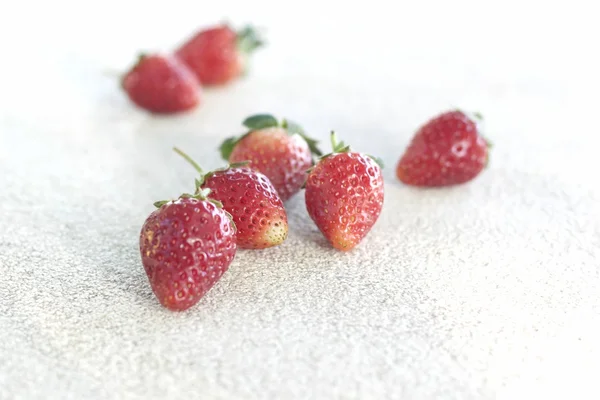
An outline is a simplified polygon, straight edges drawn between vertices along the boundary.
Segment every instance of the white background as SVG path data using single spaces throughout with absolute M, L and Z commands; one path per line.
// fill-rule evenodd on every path
M 2 2 L 0 8 L 0 212 L 3 272 L 0 276 L 0 398 L 161 398 L 187 395 L 199 398 L 507 398 L 598 398 L 599 344 L 600 187 L 598 181 L 599 37 L 598 13 L 592 1 L 407 1 L 403 2 L 131 1 Z M 182 315 L 162 311 L 149 291 L 137 254 L 137 233 L 153 201 L 178 194 L 191 183 L 190 169 L 170 152 L 173 145 L 184 147 L 207 168 L 221 165 L 215 150 L 221 139 L 240 131 L 240 120 L 254 112 L 270 112 L 296 120 L 322 141 L 332 128 L 359 149 L 385 158 L 386 201 L 380 221 L 357 251 L 343 255 L 329 249 L 307 217 L 301 195 L 289 202 L 290 236 L 283 247 L 263 252 L 240 252 L 228 274 L 194 310 Z M 169 51 L 199 27 L 225 18 L 239 27 L 249 21 L 264 29 L 269 45 L 254 56 L 249 77 L 228 87 L 204 91 L 204 105 L 188 115 L 157 118 L 133 108 L 119 89 L 115 76 L 132 64 L 138 51 Z M 422 191 L 405 187 L 395 180 L 393 167 L 417 126 L 438 112 L 455 106 L 484 113 L 486 134 L 494 144 L 490 167 L 472 184 L 444 190 Z

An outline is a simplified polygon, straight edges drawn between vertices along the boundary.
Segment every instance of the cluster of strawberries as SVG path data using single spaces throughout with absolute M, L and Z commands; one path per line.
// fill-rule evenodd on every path
M 200 30 L 185 42 L 172 54 L 142 54 L 135 65 L 124 75 L 121 85 L 131 101 L 144 110 L 158 114 L 172 114 L 192 110 L 202 102 L 202 86 L 217 86 L 226 84 L 243 74 L 246 68 L 249 55 L 264 43 L 253 27 L 249 26 L 236 32 L 229 26 L 224 24 Z
M 308 137 L 299 125 L 288 120 L 279 121 L 271 115 L 262 114 L 249 117 L 243 123 L 248 130 L 243 136 L 226 139 L 220 149 L 223 157 L 229 164 L 223 168 L 206 172 L 184 152 L 175 148 L 198 172 L 194 192 L 180 195 L 177 199 L 154 203 L 157 208 L 144 222 L 140 236 L 140 249 L 142 262 L 154 293 L 162 305 L 172 310 L 185 310 L 196 304 L 230 267 L 238 248 L 261 249 L 280 245 L 288 236 L 288 222 L 284 203 L 304 187 L 306 208 L 312 220 L 335 250 L 349 251 L 361 242 L 379 218 L 384 201 L 384 184 L 381 161 L 375 157 L 354 151 L 331 133 L 332 152 L 322 155 L 315 140 Z M 476 120 L 460 111 L 449 111 L 434 118 L 421 127 L 398 162 L 396 172 L 400 181 L 413 186 L 445 186 L 467 182 L 479 174 L 487 163 L 489 145 L 479 133 Z
M 147 217 L 140 234 L 140 249 L 142 262 L 154 293 L 162 305 L 171 310 L 185 310 L 196 304 L 214 285 L 228 269 L 235 257 L 237 249 L 262 249 L 282 244 L 288 236 L 288 222 L 284 203 L 304 188 L 307 213 L 334 249 L 349 251 L 361 242 L 379 218 L 384 198 L 383 163 L 375 157 L 355 151 L 331 134 L 332 151 L 323 156 L 314 139 L 309 138 L 300 125 L 286 119 L 279 121 L 273 115 L 259 114 L 247 118 L 242 124 L 248 129 L 243 136 L 226 139 L 220 147 L 221 155 L 228 165 L 220 169 L 205 171 L 182 150 L 174 149 L 194 167 L 198 174 L 193 192 L 183 194 L 174 200 L 155 202 L 157 209 Z M 122 80 L 122 87 L 136 105 L 150 112 L 171 114 L 192 109 L 200 103 L 201 86 L 226 84 L 242 74 L 248 54 L 263 44 L 251 27 L 236 32 L 224 25 L 199 31 L 172 55 L 144 55 Z M 481 135 L 478 128 L 479 114 L 470 116 L 458 110 L 443 113 L 429 121 L 418 130 L 396 166 L 397 179 L 406 184 L 416 186 L 446 186 L 467 182 L 479 174 L 487 164 L 489 144 Z
M 382 209 L 384 193 L 381 169 L 376 160 L 370 156 L 352 151 L 332 133 L 332 153 L 323 156 L 315 140 L 308 137 L 299 125 L 288 120 L 279 121 L 271 115 L 262 114 L 249 117 L 243 123 L 248 130 L 243 136 L 226 139 L 220 149 L 223 157 L 229 164 L 223 168 L 207 172 L 179 148 L 174 149 L 193 166 L 198 174 L 193 193 L 185 193 L 175 200 L 154 203 L 158 208 L 146 220 L 141 230 L 140 245 L 142 261 L 154 292 L 164 307 L 175 310 L 184 310 L 195 304 L 214 284 L 228 268 L 235 256 L 237 248 L 262 249 L 279 245 L 288 237 L 288 221 L 284 203 L 305 186 L 307 210 L 312 219 L 335 248 L 346 251 L 352 249 L 365 237 L 377 220 Z

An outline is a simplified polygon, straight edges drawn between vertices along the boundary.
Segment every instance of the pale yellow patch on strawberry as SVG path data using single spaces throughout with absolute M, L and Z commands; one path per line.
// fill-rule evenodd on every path
M 286 240 L 288 233 L 288 225 L 281 221 L 280 222 L 271 224 L 265 230 L 263 234 L 264 239 L 266 243 L 270 246 L 274 246 L 278 245 L 282 243 Z
M 337 230 L 328 235 L 328 238 L 333 247 L 338 250 L 345 251 L 350 251 L 359 243 L 355 240 L 351 240 L 353 238 L 348 236 L 347 232 L 341 231 L 342 230 Z
M 149 257 L 150 255 L 154 255 L 159 246 L 159 242 L 158 240 L 156 244 L 155 244 L 150 248 L 146 251 L 146 256 Z M 144 236 L 148 243 L 152 243 L 152 242 L 154 238 L 154 231 L 150 230 L 147 230 Z

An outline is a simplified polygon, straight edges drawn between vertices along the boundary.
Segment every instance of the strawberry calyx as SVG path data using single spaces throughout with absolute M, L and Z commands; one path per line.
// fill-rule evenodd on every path
M 142 52 L 140 52 L 137 57 L 137 60 L 135 65 L 139 65 L 142 61 L 148 57 L 148 53 Z
M 334 154 L 351 152 L 351 145 L 346 145 L 344 141 L 339 141 L 336 133 L 332 130 L 330 137 L 331 144 L 332 148 L 332 152 L 322 156 L 320 159 L 324 159 Z M 380 168 L 384 169 L 384 164 L 382 159 L 378 157 L 372 155 L 366 154 L 367 157 L 371 158 L 374 162 L 378 164 Z
M 144 59 L 148 57 L 148 53 L 142 52 L 140 52 L 137 56 L 137 60 L 133 63 L 133 67 L 131 67 L 131 71 L 141 64 L 144 60 Z M 119 80 L 119 82 L 121 89 L 125 90 L 125 88 L 124 83 L 127 76 L 127 73 L 123 74 L 119 74 L 117 73 Z M 110 74 L 112 75 L 112 71 Z
M 252 130 L 258 130 L 273 127 L 280 127 L 279 121 L 272 115 L 268 114 L 256 114 L 245 118 L 242 124 L 246 127 Z
M 350 145 L 346 145 L 343 141 L 339 141 L 337 135 L 333 130 L 330 135 L 330 140 L 332 148 L 332 152 L 328 155 L 335 153 L 345 153 L 349 152 L 351 148 Z M 327 155 L 323 157 L 324 159 Z
M 332 152 L 324 155 L 319 158 L 319 161 L 331 156 L 335 154 L 346 153 L 352 152 L 352 148 L 344 142 L 339 140 L 335 131 L 331 131 L 330 140 L 332 148 Z M 378 157 L 367 154 L 364 154 L 370 158 L 382 169 L 384 168 L 384 164 L 382 159 Z M 307 170 L 306 173 L 309 174 L 314 170 L 315 166 L 313 166 Z M 303 189 L 306 188 L 307 181 L 305 180 L 302 186 Z
M 485 166 L 486 167 L 488 166 L 490 157 L 489 150 L 493 147 L 493 143 L 486 137 L 482 133 L 482 125 L 484 121 L 483 114 L 477 111 L 471 112 L 466 112 L 460 109 L 456 110 L 462 113 L 474 122 L 477 127 L 478 135 L 483 139 L 486 144 L 487 150 L 488 150 L 486 155 Z
M 203 175 L 203 179 L 199 180 L 201 186 L 204 182 L 204 181 L 218 172 L 223 172 L 228 170 L 231 169 L 244 167 L 250 164 L 250 161 L 241 161 L 243 162 L 230 163 L 223 167 L 212 170 L 208 172 Z
M 298 124 L 288 119 L 283 119 L 279 122 L 272 114 L 256 114 L 246 118 L 242 123 L 249 131 L 240 136 L 227 138 L 221 145 L 220 148 L 221 155 L 224 160 L 228 160 L 238 142 L 254 131 L 263 129 L 279 127 L 285 129 L 288 134 L 291 135 L 297 134 L 306 142 L 312 154 L 319 157 L 323 154 L 317 145 L 318 141 L 306 135 L 304 129 Z
M 179 196 L 179 199 L 190 198 L 201 200 L 208 201 L 212 203 L 219 208 L 224 208 L 221 202 L 217 200 L 207 197 L 211 194 L 211 189 L 205 188 L 206 189 L 196 190 L 195 194 L 185 193 Z M 156 208 L 160 208 L 164 205 L 173 201 L 174 200 L 163 200 L 152 203 Z
M 250 54 L 259 48 L 265 45 L 265 41 L 264 40 L 253 26 L 248 25 L 236 32 L 236 40 L 238 49 L 242 52 L 246 54 Z

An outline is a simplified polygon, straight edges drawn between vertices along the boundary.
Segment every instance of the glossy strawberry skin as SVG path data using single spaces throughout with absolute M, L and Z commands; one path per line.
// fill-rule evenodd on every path
M 148 56 L 141 56 L 139 62 L 122 78 L 122 86 L 131 101 L 139 107 L 156 114 L 169 114 L 182 112 L 190 110 L 198 106 L 201 100 L 201 88 L 195 76 L 184 64 L 172 57 L 161 55 L 152 55 Z
M 209 201 L 190 198 L 185 198 L 167 203 L 156 210 L 148 217 L 142 227 L 140 235 L 140 251 L 143 265 L 154 293 L 163 306 L 174 311 L 183 311 L 195 305 L 214 285 L 228 269 L 235 256 L 237 247 L 234 227 L 226 213 Z
M 237 243 L 240 248 L 253 249 L 261 249 L 279 245 L 287 238 L 288 230 L 287 216 L 282 202 L 275 189 L 266 176 L 259 172 L 246 167 L 240 168 L 230 168 L 223 171 L 217 171 L 207 176 L 201 188 L 211 188 L 210 197 L 221 202 L 225 210 L 231 214 L 237 228 Z
M 243 69 L 243 58 L 237 47 L 237 33 L 227 26 L 217 26 L 212 28 L 200 31 L 181 46 L 176 52 L 176 56 L 180 59 L 193 71 L 200 82 L 204 85 L 221 85 L 227 83 L 240 75 Z
M 381 213 L 384 197 L 384 184 L 380 166 L 368 156 L 358 153 L 336 153 L 326 157 L 319 162 L 309 174 L 306 184 L 305 199 L 307 210 L 312 219 L 323 234 L 336 250 L 349 251 L 359 244 L 372 228 Z
M 473 179 L 484 169 L 488 159 L 488 144 L 478 131 L 477 123 L 461 111 L 451 111 L 439 115 L 428 122 L 419 129 L 397 164 L 396 173 L 399 180 L 406 184 L 415 186 L 430 187 L 446 186 L 465 183 Z
M 250 167 L 259 171 L 269 178 L 284 203 L 300 190 L 306 179 L 307 171 L 312 165 L 312 155 L 307 143 L 299 134 L 289 135 L 285 128 L 273 127 L 250 132 L 236 144 L 229 158 L 229 162 L 233 163 L 237 162 L 250 161 Z

